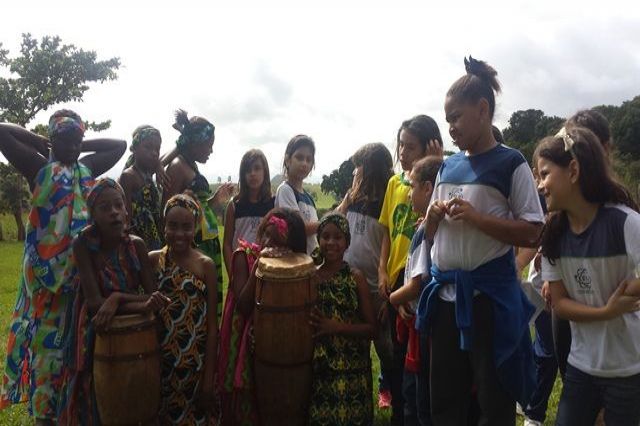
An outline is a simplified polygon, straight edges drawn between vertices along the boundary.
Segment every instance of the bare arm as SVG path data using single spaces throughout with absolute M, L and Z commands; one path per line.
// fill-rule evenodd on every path
M 190 181 L 194 179 L 195 174 L 193 170 L 182 162 L 178 157 L 167 167 L 166 171 L 170 184 L 168 187 L 163 188 L 163 205 L 172 196 L 176 194 L 181 193 L 187 189 Z
M 415 300 L 419 297 L 420 293 L 420 289 L 421 277 L 412 277 L 409 282 L 391 293 L 389 297 L 391 303 L 395 306 L 401 305 Z
M 40 169 L 47 163 L 49 140 L 16 125 L 5 123 L 0 123 L 0 151 L 6 158 L 27 180 L 31 188 L 33 188 L 35 178 Z
M 553 309 L 559 317 L 576 322 L 585 322 L 604 321 L 609 320 L 626 313 L 638 311 L 640 308 L 640 297 L 628 296 L 624 295 L 627 286 L 627 282 L 623 281 L 611 296 L 605 306 L 596 307 L 585 305 L 570 298 L 563 283 L 560 279 L 559 281 L 549 281 L 549 287 L 551 294 L 552 305 Z
M 522 278 L 522 273 L 524 269 L 535 257 L 538 251 L 537 248 L 519 248 L 518 252 L 516 256 L 516 266 L 519 278 Z
M 232 270 L 231 265 L 233 254 L 233 237 L 235 233 L 235 222 L 234 218 L 235 206 L 232 199 L 227 205 L 225 214 L 224 227 L 223 252 L 224 260 L 226 269 L 230 275 Z
M 160 156 L 160 162 L 162 166 L 166 166 L 173 162 L 174 159 L 178 157 L 179 154 L 180 156 L 180 152 L 177 146 L 174 146 L 171 151 L 168 152 Z
M 150 295 L 157 290 L 157 284 L 152 265 L 148 255 L 148 250 L 145 243 L 141 238 L 132 236 L 141 267 L 140 273 L 141 285 L 146 295 Z
M 202 392 L 209 393 L 213 391 L 217 360 L 217 348 L 218 342 L 217 329 L 218 331 L 216 310 L 217 304 L 217 272 L 214 262 L 207 258 L 206 261 L 205 278 L 205 282 L 207 289 L 207 333 L 204 371 L 202 387 Z
M 379 264 L 378 269 L 378 291 L 381 297 L 388 299 L 388 281 L 389 279 L 387 271 L 387 265 L 389 256 L 390 248 L 390 242 L 389 229 L 386 227 L 384 227 L 384 232 L 381 247 Z
M 128 172 L 129 169 L 126 169 L 121 175 L 118 180 L 121 186 L 124 191 L 125 197 L 125 205 L 130 219 L 133 213 L 132 210 L 132 195 L 134 191 L 135 185 L 134 179 Z
M 95 139 L 91 140 L 84 140 L 81 146 L 82 152 L 94 152 L 85 156 L 79 160 L 92 171 L 93 176 L 99 176 L 113 167 L 122 156 L 126 149 L 126 143 L 124 140 L 110 139 Z

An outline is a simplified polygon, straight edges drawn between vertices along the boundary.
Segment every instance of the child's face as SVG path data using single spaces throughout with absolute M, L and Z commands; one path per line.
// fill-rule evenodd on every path
M 344 252 L 347 248 L 347 243 L 345 235 L 337 226 L 332 223 L 329 223 L 324 226 L 319 236 L 319 243 L 320 251 L 327 261 L 339 261 L 343 259 Z
M 446 119 L 449 124 L 449 133 L 452 138 L 454 143 L 459 149 L 464 151 L 474 147 L 481 135 L 480 116 L 480 105 L 473 105 L 468 102 L 463 102 L 454 97 L 447 97 L 445 103 L 445 109 Z
M 195 143 L 189 147 L 191 156 L 195 161 L 203 164 L 207 162 L 212 152 L 212 148 L 214 143 L 214 139 L 212 136 L 212 139 L 206 142 L 199 143 Z
M 265 171 L 264 166 L 261 159 L 255 159 L 248 170 L 245 175 L 245 180 L 247 185 L 250 190 L 257 191 L 260 189 L 264 181 L 265 177 Z
M 161 143 L 161 139 L 156 136 L 150 136 L 141 141 L 134 149 L 133 152 L 135 156 L 135 161 L 137 166 L 146 171 L 153 171 L 157 168 Z
M 418 138 L 410 132 L 402 129 L 399 136 L 398 147 L 399 160 L 403 171 L 410 171 L 414 162 L 425 155 L 425 151 Z
M 307 146 L 301 146 L 293 152 L 293 154 L 288 158 L 286 160 L 287 173 L 289 177 L 301 180 L 305 179 L 308 176 L 312 169 L 314 164 L 314 153 L 311 147 Z
M 565 210 L 567 200 L 572 190 L 572 173 L 570 167 L 562 167 L 544 158 L 540 157 L 537 162 L 538 182 L 538 189 L 545 198 L 548 211 L 552 211 Z
M 82 136 L 76 133 L 70 132 L 66 133 L 62 133 L 51 140 L 53 155 L 56 160 L 68 165 L 77 161 L 81 152 Z
M 411 184 L 410 197 L 413 211 L 421 215 L 426 213 L 433 189 L 432 185 L 428 182 L 422 183 L 415 179 L 413 171 L 409 175 L 410 186 Z
M 168 245 L 173 251 L 179 252 L 183 252 L 189 249 L 194 240 L 195 232 L 195 222 L 193 214 L 187 209 L 182 207 L 177 206 L 170 209 L 165 218 L 165 238 Z
M 126 226 L 127 212 L 122 194 L 114 188 L 105 188 L 98 196 L 91 212 L 92 217 L 95 223 L 102 234 L 106 236 L 118 237 L 122 235 Z

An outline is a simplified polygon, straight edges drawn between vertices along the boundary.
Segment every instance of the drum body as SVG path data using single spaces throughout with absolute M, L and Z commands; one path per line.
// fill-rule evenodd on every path
M 311 278 L 316 271 L 310 256 L 302 254 L 291 254 L 280 258 L 261 258 L 258 263 L 256 289 L 256 299 L 254 315 L 255 355 L 255 376 L 258 405 L 261 422 L 264 426 L 277 425 L 303 425 L 308 423 L 308 409 L 311 389 L 313 346 L 313 332 L 309 323 L 311 310 L 317 301 L 317 290 Z
M 157 416 L 160 403 L 160 358 L 156 322 L 152 313 L 142 315 L 126 315 L 116 316 L 112 319 L 109 329 L 96 335 L 94 350 L 93 372 L 95 393 L 102 425 L 142 425 L 152 422 Z

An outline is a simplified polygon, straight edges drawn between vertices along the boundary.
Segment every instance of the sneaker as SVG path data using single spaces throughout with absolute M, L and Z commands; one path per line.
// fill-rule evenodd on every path
M 525 417 L 524 421 L 523 426 L 543 426 L 543 423 L 538 421 L 533 420 L 526 417 Z
M 390 391 L 386 389 L 384 389 L 379 391 L 378 400 L 378 407 L 381 409 L 387 409 L 391 407 L 391 401 L 392 399 Z

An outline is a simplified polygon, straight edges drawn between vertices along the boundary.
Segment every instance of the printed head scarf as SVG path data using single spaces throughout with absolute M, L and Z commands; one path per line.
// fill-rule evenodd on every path
M 98 197 L 105 189 L 110 188 L 116 189 L 120 193 L 124 200 L 125 196 L 124 191 L 120 184 L 113 179 L 108 177 L 102 178 L 96 180 L 94 185 L 87 197 L 87 206 L 90 213 L 92 212 Z
M 132 141 L 129 149 L 132 151 L 144 140 L 150 137 L 156 137 L 161 138 L 159 130 L 149 125 L 142 125 L 135 129 L 132 135 Z M 135 162 L 135 157 L 133 153 L 128 157 L 125 168 L 131 167 Z
M 85 128 L 84 123 L 78 114 L 70 110 L 58 110 L 50 118 L 48 128 L 48 135 L 50 140 L 62 134 L 69 133 L 78 133 L 81 137 L 84 136 Z
M 349 224 L 345 216 L 337 212 L 331 212 L 326 215 L 320 220 L 317 231 L 317 236 L 319 240 L 320 235 L 325 226 L 329 224 L 334 224 L 345 236 L 346 242 L 349 247 L 351 235 L 350 234 Z
M 204 118 L 199 117 L 195 117 L 190 120 L 186 112 L 182 110 L 178 110 L 176 113 L 176 121 L 173 127 L 181 133 L 181 135 L 176 142 L 177 148 L 184 148 L 190 145 L 209 142 L 213 137 L 215 130 L 215 126 Z
M 181 207 L 186 209 L 191 212 L 194 217 L 195 223 L 199 225 L 200 211 L 200 205 L 191 197 L 185 194 L 176 194 L 170 198 L 167 202 L 165 206 L 163 215 L 166 217 L 168 213 L 172 208 L 177 207 Z

